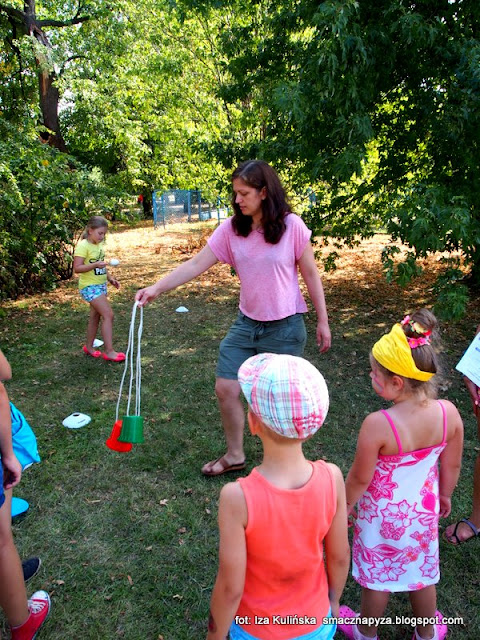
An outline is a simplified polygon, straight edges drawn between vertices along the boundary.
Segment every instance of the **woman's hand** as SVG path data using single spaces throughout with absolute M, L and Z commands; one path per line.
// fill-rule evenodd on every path
M 148 287 L 138 290 L 135 296 L 135 301 L 142 307 L 154 300 L 159 294 L 157 290 L 157 283 Z
M 331 344 L 331 334 L 328 322 L 318 321 L 317 326 L 316 334 L 317 344 L 321 353 L 325 352 L 330 348 Z
M 479 389 L 472 380 L 471 381 L 468 377 L 464 376 L 464 382 L 468 390 L 471 399 L 474 415 L 478 417 L 479 408 L 480 402 Z

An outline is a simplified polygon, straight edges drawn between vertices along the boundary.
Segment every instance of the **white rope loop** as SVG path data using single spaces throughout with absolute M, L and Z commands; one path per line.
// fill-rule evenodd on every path
M 123 386 L 129 364 L 130 364 L 130 376 L 126 415 L 130 415 L 130 407 L 134 375 L 134 362 L 133 358 L 135 338 L 135 322 L 137 307 L 140 307 L 140 316 L 137 334 L 137 351 L 135 365 L 135 415 L 140 416 L 141 388 L 141 339 L 143 328 L 143 307 L 138 305 L 137 301 L 133 305 L 131 320 L 129 330 L 128 344 L 126 354 L 124 371 L 121 380 L 118 398 L 116 408 L 116 422 L 119 418 L 119 409 L 122 393 Z

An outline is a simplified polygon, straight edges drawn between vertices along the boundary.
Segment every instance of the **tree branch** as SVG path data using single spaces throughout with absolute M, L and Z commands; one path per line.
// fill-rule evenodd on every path
M 77 13 L 74 18 L 67 20 L 55 20 L 51 19 L 39 20 L 35 20 L 35 27 L 40 30 L 45 27 L 65 27 L 86 22 L 91 20 L 92 16 L 79 16 L 78 14 L 81 8 L 80 4 Z M 0 11 L 4 12 L 6 15 L 17 23 L 21 25 L 24 31 L 26 30 L 27 20 L 27 15 L 25 12 L 0 2 Z
M 85 16 L 83 17 L 76 17 L 70 20 L 60 21 L 62 20 L 38 20 L 37 24 L 40 28 L 47 27 L 64 27 L 86 22 L 91 20 L 91 16 Z
M 82 59 L 89 60 L 90 60 L 90 58 L 84 55 L 73 55 L 69 57 L 68 57 L 63 63 L 58 75 L 60 77 L 62 76 L 65 70 L 68 63 L 74 60 Z
M 18 76 L 20 87 L 22 97 L 24 101 L 26 100 L 25 87 L 24 83 L 23 70 L 23 62 L 20 49 L 14 44 L 14 41 L 7 38 L 7 41 L 15 55 L 17 57 L 19 69 Z
M 10 17 L 23 24 L 25 23 L 25 16 L 24 12 L 8 5 L 0 3 L 0 10 L 6 13 Z

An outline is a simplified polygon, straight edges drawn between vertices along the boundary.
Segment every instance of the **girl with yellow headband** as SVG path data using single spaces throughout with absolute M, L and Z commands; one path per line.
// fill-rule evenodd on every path
M 338 628 L 349 638 L 359 640 L 377 638 L 377 626 L 371 619 L 383 617 L 391 592 L 408 592 L 414 616 L 418 621 L 412 640 L 443 640 L 449 631 L 436 607 L 436 584 L 439 580 L 438 533 L 438 519 L 449 515 L 451 508 L 451 496 L 459 476 L 463 443 L 463 423 L 455 406 L 449 400 L 437 400 L 434 377 L 438 369 L 437 356 L 430 342 L 437 323 L 434 314 L 423 308 L 397 324 L 373 346 L 371 357 L 371 376 L 373 391 L 392 405 L 389 409 L 373 412 L 364 420 L 359 433 L 355 458 L 346 481 L 347 509 L 351 515 L 356 504 L 356 514 L 352 552 L 354 579 L 362 586 L 361 609 L 359 615 L 346 606 L 340 607 Z M 360 616 L 358 623 L 350 619 Z

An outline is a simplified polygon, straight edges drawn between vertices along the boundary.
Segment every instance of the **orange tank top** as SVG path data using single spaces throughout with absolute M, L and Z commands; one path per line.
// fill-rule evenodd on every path
M 244 591 L 235 620 L 249 634 L 263 640 L 283 640 L 309 633 L 320 626 L 329 609 L 328 587 L 323 555 L 323 540 L 331 525 L 336 509 L 336 488 L 332 473 L 324 461 L 312 462 L 313 470 L 311 478 L 303 487 L 293 490 L 280 489 L 271 484 L 254 468 L 249 477 L 238 479 L 247 503 L 248 521 L 246 529 L 247 563 Z

